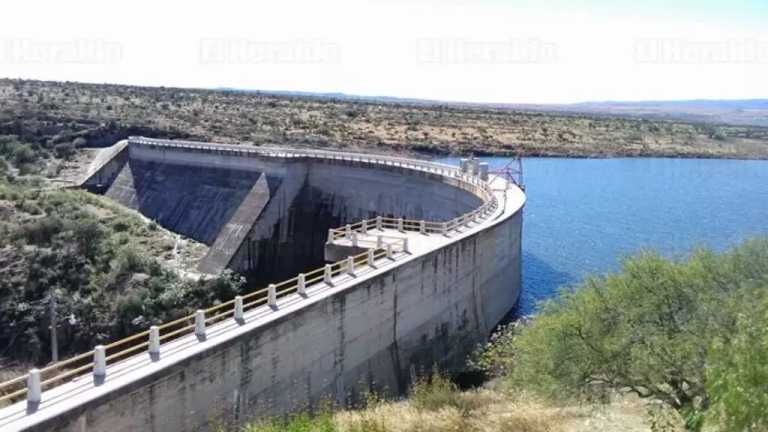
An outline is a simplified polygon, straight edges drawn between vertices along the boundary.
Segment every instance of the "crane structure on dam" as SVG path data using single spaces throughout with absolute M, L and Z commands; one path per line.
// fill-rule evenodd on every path
M 513 158 L 500 168 L 489 172 L 490 174 L 499 176 L 507 180 L 507 184 L 514 184 L 525 192 L 525 188 L 523 180 L 523 170 L 522 159 L 520 155 L 516 154 Z

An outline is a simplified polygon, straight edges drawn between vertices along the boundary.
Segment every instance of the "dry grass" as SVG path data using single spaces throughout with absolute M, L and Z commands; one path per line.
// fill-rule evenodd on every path
M 431 377 L 419 380 L 411 391 L 407 400 L 391 402 L 374 399 L 369 400 L 367 408 L 358 410 L 324 411 L 313 417 L 303 412 L 285 419 L 277 419 L 254 423 L 238 430 L 248 432 L 434 432 L 611 432 L 615 431 L 638 432 L 651 432 L 652 411 L 647 403 L 632 397 L 617 397 L 613 402 L 604 405 L 586 404 L 581 405 L 559 406 L 526 393 L 506 391 L 494 386 L 478 390 L 460 391 L 451 381 L 435 372 Z M 655 432 L 681 432 L 680 428 L 656 427 Z M 676 422 L 679 417 L 673 411 L 663 423 Z M 661 424 L 660 417 L 655 415 L 655 424 Z
M 565 419 L 557 409 L 545 408 L 534 403 L 513 401 L 496 393 L 484 391 L 462 393 L 461 397 L 469 403 L 480 407 L 469 412 L 465 412 L 454 406 L 447 406 L 434 410 L 419 409 L 410 402 L 385 403 L 360 411 L 348 411 L 337 414 L 335 420 L 339 431 L 352 432 L 370 431 L 375 432 L 447 432 L 451 431 L 484 432 L 498 431 L 537 432 L 550 432 L 561 431 Z
M 512 395 L 490 390 L 462 392 L 461 397 L 467 399 L 467 403 L 479 407 L 469 412 L 465 412 L 453 406 L 445 406 L 436 410 L 419 409 L 410 401 L 377 404 L 365 410 L 339 412 L 333 417 L 337 430 L 347 432 L 466 432 L 607 432 L 611 431 L 644 432 L 650 431 L 647 415 L 647 406 L 640 401 L 624 399 L 605 406 L 590 405 L 562 407 L 555 406 L 527 395 Z

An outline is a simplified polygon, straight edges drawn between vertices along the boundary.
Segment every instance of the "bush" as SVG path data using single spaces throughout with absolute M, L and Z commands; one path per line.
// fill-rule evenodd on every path
M 438 411 L 447 407 L 455 408 L 461 415 L 466 417 L 472 412 L 482 407 L 480 399 L 469 397 L 460 391 L 456 385 L 446 377 L 442 375 L 435 369 L 430 376 L 421 378 L 414 385 L 409 396 L 411 405 L 419 410 L 434 411 Z
M 706 386 L 712 402 L 712 409 L 708 416 L 712 422 L 721 426 L 724 430 L 743 431 L 768 431 L 768 327 L 765 322 L 768 317 L 768 296 L 765 288 L 753 290 L 748 297 L 752 300 L 740 302 L 742 307 L 737 319 L 736 332 L 728 337 L 718 338 L 712 346 L 709 357 Z
M 15 165 L 20 166 L 26 164 L 30 164 L 34 162 L 38 159 L 38 156 L 29 144 L 17 144 L 11 151 L 11 157 Z
M 743 358 L 720 355 L 720 371 L 743 362 L 742 372 L 735 370 L 728 376 L 714 372 L 707 377 L 707 365 L 718 358 L 717 353 L 749 348 L 766 354 L 763 345 L 739 344 L 739 338 L 731 340 L 733 333 L 746 333 L 744 340 L 750 340 L 757 328 L 766 328 L 766 315 L 754 314 L 747 321 L 738 318 L 754 297 L 754 289 L 768 290 L 768 240 L 754 240 L 720 256 L 708 251 L 698 251 L 685 262 L 672 262 L 652 253 L 645 253 L 625 261 L 621 273 L 602 277 L 592 277 L 576 288 L 564 290 L 559 297 L 541 305 L 539 315 L 515 335 L 501 339 L 502 347 L 493 347 L 498 357 L 486 359 L 488 368 L 510 371 L 506 380 L 510 385 L 535 392 L 554 399 L 565 398 L 603 400 L 613 391 L 636 393 L 639 397 L 658 400 L 679 411 L 686 418 L 688 429 L 701 428 L 704 412 L 714 400 L 725 412 L 740 399 L 728 391 L 739 391 L 736 382 L 746 385 L 756 371 L 745 367 L 752 357 L 748 350 Z M 751 322 L 755 329 L 739 328 L 736 322 Z M 749 391 L 765 391 L 761 384 L 753 384 Z M 715 375 L 722 384 L 712 387 Z M 763 418 L 749 415 L 750 423 Z
M 247 426 L 242 430 L 245 432 L 333 432 L 337 430 L 333 422 L 332 414 L 329 412 L 325 412 L 313 417 L 306 413 L 293 415 L 283 419 L 274 420 L 269 422 L 255 423 Z
M 64 230 L 64 222 L 59 218 L 55 216 L 51 216 L 31 221 L 20 227 L 18 236 L 22 239 L 31 244 L 42 245 L 47 245 L 51 243 L 54 236 Z
M 74 143 L 71 142 L 67 143 L 62 143 L 54 145 L 54 150 L 57 157 L 67 159 L 71 158 L 75 152 L 75 147 Z
M 160 239 L 146 237 L 150 233 L 138 217 L 122 212 L 119 208 L 85 192 L 68 190 L 40 191 L 34 179 L 23 179 L 13 183 L 0 180 L 0 197 L 11 201 L 16 210 L 15 216 L 6 221 L 0 221 L 0 242 L 3 246 L 3 267 L 0 279 L 0 344 L 8 358 L 45 364 L 49 359 L 50 336 L 47 305 L 52 288 L 56 291 L 60 331 L 59 336 L 60 355 L 64 356 L 91 348 L 95 342 L 114 340 L 145 329 L 150 325 L 169 321 L 220 301 L 227 301 L 242 289 L 241 277 L 228 272 L 217 280 L 197 282 L 182 279 L 175 273 L 164 268 L 144 250 L 148 246 L 156 250 Z M 116 232 L 112 226 L 117 226 L 122 232 Z
M 121 249 L 117 256 L 115 268 L 116 275 L 117 277 L 130 275 L 139 272 L 143 272 L 148 268 L 149 262 L 147 258 L 140 254 L 137 250 L 127 247 L 122 249 Z

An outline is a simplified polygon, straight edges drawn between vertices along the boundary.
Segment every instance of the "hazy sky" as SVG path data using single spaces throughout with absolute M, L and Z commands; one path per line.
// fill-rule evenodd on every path
M 495 0 L 285 1 L 232 0 L 173 2 L 164 0 L 120 2 L 76 0 L 60 1 L 14 0 L 4 3 L 0 29 L 0 76 L 44 79 L 192 87 L 229 87 L 397 96 L 462 101 L 522 103 L 574 102 L 592 100 L 623 100 L 768 97 L 768 0 L 637 0 L 547 1 Z

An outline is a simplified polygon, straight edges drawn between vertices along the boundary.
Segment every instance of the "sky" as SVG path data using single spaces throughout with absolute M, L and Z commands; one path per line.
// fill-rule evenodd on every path
M 494 103 L 569 103 L 586 101 L 768 98 L 768 0 L 568 0 L 451 0 L 193 1 L 134 0 L 130 2 L 79 0 L 15 0 L 4 3 L 0 26 L 0 77 L 160 86 L 304 91 Z

